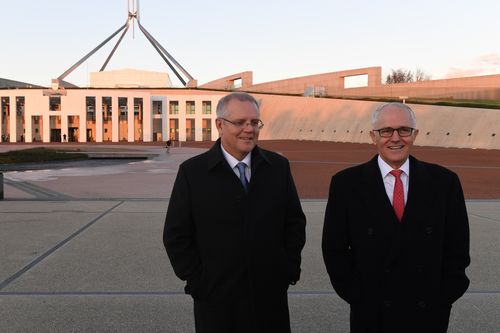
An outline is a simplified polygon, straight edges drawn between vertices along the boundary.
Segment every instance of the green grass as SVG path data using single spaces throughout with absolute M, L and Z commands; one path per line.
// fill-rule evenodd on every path
M 40 162 L 59 161 L 68 160 L 87 159 L 89 155 L 82 153 L 70 152 L 62 150 L 49 149 L 41 147 L 42 148 L 35 148 L 20 150 L 16 150 L 3 153 L 0 153 L 0 164 L 26 163 L 29 162 Z

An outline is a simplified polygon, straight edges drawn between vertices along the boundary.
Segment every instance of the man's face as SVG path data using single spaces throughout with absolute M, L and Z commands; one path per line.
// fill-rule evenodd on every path
M 250 121 L 253 120 L 259 119 L 259 113 L 256 107 L 253 103 L 246 101 L 240 101 L 236 99 L 232 99 L 226 104 L 227 112 L 224 118 L 228 120 L 218 119 L 216 120 L 216 124 L 222 144 L 227 152 L 237 159 L 242 160 L 255 146 L 258 140 L 259 133 L 259 129 L 250 125 Z M 229 122 L 238 122 L 244 120 L 245 126 L 241 128 Z
M 394 131 L 391 137 L 381 137 L 379 132 L 371 131 L 370 135 L 374 144 L 376 145 L 381 158 L 394 169 L 399 169 L 409 156 L 411 148 L 418 133 L 418 130 L 414 130 L 410 136 L 404 137 L 399 136 L 398 132 Z M 382 110 L 374 126 L 375 130 L 386 128 L 390 128 L 397 129 L 403 127 L 413 127 L 412 124 L 410 115 L 407 110 L 402 109 L 396 106 L 388 106 Z

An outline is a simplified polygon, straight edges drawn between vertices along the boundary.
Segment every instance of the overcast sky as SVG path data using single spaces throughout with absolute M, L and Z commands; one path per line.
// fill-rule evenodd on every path
M 200 84 L 241 71 L 253 70 L 255 83 L 313 74 L 381 65 L 384 77 L 391 69 L 403 68 L 414 70 L 419 67 L 435 79 L 449 77 L 500 74 L 500 0 L 439 0 L 401 1 L 385 0 L 343 1 L 331 0 L 303 1 L 288 0 L 220 1 L 185 0 L 181 1 L 155 0 L 141 0 L 140 5 L 141 23 Z M 127 16 L 127 0 L 0 0 L 2 16 L 0 59 L 0 77 L 46 86 L 125 23 Z M 130 29 L 106 69 L 133 68 L 157 71 L 169 71 L 167 66 L 136 26 L 134 39 Z M 98 71 L 117 40 L 117 36 L 65 79 L 83 87 L 88 84 L 88 73 Z M 178 83 L 171 74 L 174 85 Z

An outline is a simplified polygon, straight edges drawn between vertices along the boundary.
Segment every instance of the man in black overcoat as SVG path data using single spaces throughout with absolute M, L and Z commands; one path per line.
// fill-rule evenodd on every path
M 417 134 L 415 114 L 406 104 L 390 103 L 381 106 L 373 113 L 371 137 L 378 150 L 378 155 L 368 162 L 342 171 L 332 177 L 324 224 L 322 247 L 324 260 L 332 285 L 340 297 L 350 304 L 351 332 L 387 333 L 396 332 L 430 333 L 447 331 L 452 304 L 465 293 L 469 284 L 465 271 L 470 262 L 469 249 L 469 230 L 467 213 L 460 181 L 456 174 L 444 167 L 420 161 L 409 154 Z
M 166 217 L 163 239 L 170 260 L 177 277 L 186 281 L 185 292 L 194 298 L 195 327 L 197 332 L 237 333 L 242 332 L 290 332 L 287 292 L 289 285 L 298 282 L 300 275 L 301 251 L 305 243 L 305 219 L 291 174 L 288 160 L 280 155 L 257 147 L 257 141 L 262 124 L 258 103 L 252 96 L 245 93 L 231 93 L 220 100 L 217 106 L 216 124 L 220 137 L 210 150 L 186 161 L 180 166 L 171 196 Z

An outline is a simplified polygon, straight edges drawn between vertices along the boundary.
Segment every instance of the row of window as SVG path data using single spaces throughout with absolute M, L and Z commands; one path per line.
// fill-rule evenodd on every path
M 169 106 L 169 114 L 173 115 L 174 114 L 178 114 L 179 112 L 179 102 L 177 101 L 170 101 Z M 202 101 L 202 114 L 211 114 L 212 112 L 211 101 Z M 195 105 L 195 101 L 186 101 L 186 114 L 195 114 L 196 107 Z
M 61 111 L 61 96 L 51 96 L 49 99 L 49 110 L 54 111 Z M 211 101 L 202 101 L 202 114 L 208 115 L 212 114 L 212 105 Z M 170 101 L 169 106 L 169 114 L 179 114 L 179 101 Z M 196 114 L 196 108 L 195 101 L 186 101 L 186 114 Z M 93 112 L 95 108 L 95 97 L 87 97 L 86 100 L 87 112 Z M 103 97 L 103 110 L 111 109 L 111 97 Z M 142 99 L 134 98 L 134 108 L 136 113 L 141 106 L 142 108 Z M 119 105 L 122 112 L 127 106 L 127 98 L 119 98 Z M 157 114 L 161 113 L 160 104 L 153 103 L 153 112 Z

